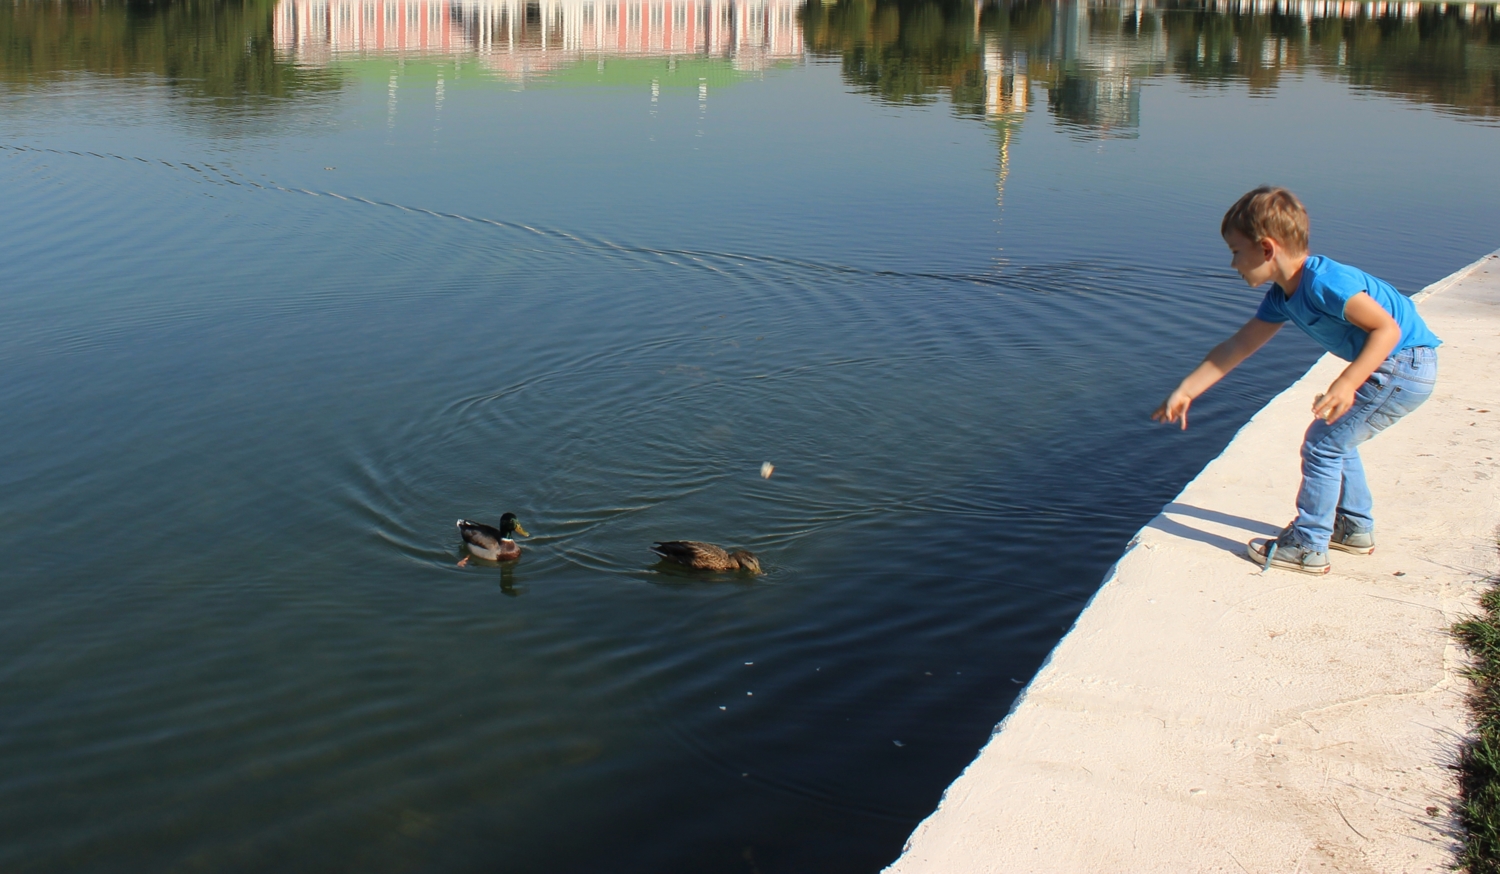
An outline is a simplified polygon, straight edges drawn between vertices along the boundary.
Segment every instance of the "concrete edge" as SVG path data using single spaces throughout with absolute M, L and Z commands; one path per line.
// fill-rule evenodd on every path
M 996 724 L 986 741 L 986 745 L 1005 730 L 1007 725 L 1026 701 L 1035 684 L 1036 679 L 1046 675 L 1061 647 L 1061 643 L 1073 635 L 1092 606 L 1116 582 L 1120 567 L 1138 546 L 1144 533 L 1165 516 L 1165 507 L 1174 503 L 1196 483 L 1218 459 L 1224 456 L 1248 428 L 1285 394 L 1305 390 L 1304 384 L 1332 355 L 1324 354 L 1305 373 L 1268 401 L 1266 405 L 1239 427 L 1221 452 L 1212 459 L 1154 516 L 1132 535 L 1120 557 L 1107 570 L 1100 584 L 1082 607 L 1067 631 L 1062 634 L 1029 681 L 1018 694 L 1004 717 Z M 985 746 L 981 746 L 975 757 L 945 789 L 932 813 L 918 824 L 902 847 L 901 855 L 905 855 L 911 848 L 912 839 L 920 832 L 921 826 L 948 802 L 950 793 L 964 776 L 977 764 Z M 1446 279 L 1427 287 L 1429 294 L 1448 286 Z M 1468 272 L 1491 256 L 1485 256 L 1462 270 Z
M 1216 455 L 1154 516 L 1149 520 L 1131 537 L 1121 555 L 1106 572 L 1099 586 L 1084 605 L 1068 630 L 1059 638 L 1059 642 L 1070 635 L 1078 624 L 1078 620 L 1092 605 L 1102 591 L 1114 581 L 1121 563 L 1137 546 L 1142 535 L 1164 517 L 1166 507 L 1174 503 L 1203 477 L 1213 463 L 1223 457 L 1250 427 L 1285 395 L 1298 392 L 1307 392 L 1303 384 L 1335 358 L 1326 352 L 1282 391 L 1273 396 L 1267 403 L 1240 426 L 1221 451 Z M 1458 284 L 1491 260 L 1500 257 L 1500 248 L 1487 253 L 1451 274 L 1430 284 L 1411 296 L 1413 303 L 1419 303 Z M 992 731 L 990 737 L 1000 733 L 1026 697 L 1032 686 L 1029 682 L 1017 696 L 1009 710 Z M 1058 648 L 1054 647 L 1037 669 L 1036 675 L 1041 675 L 1050 664 Z
M 924 828 L 950 801 L 950 796 L 978 764 L 989 743 L 1006 730 L 1036 688 L 1037 679 L 1046 676 L 1061 648 L 1061 644 L 1073 636 L 1095 603 L 1111 589 L 1119 576 L 1121 566 L 1139 547 L 1143 536 L 1166 517 L 1166 510 L 1193 488 L 1210 468 L 1233 449 L 1248 430 L 1290 393 L 1307 393 L 1309 380 L 1323 384 L 1327 382 L 1327 370 L 1336 359 L 1326 353 L 1310 366 L 1305 372 L 1272 398 L 1239 428 L 1221 451 L 1158 512 L 1133 535 L 1120 556 L 1105 573 L 1099 586 L 1090 596 L 1071 625 L 1039 666 L 1032 678 L 1016 697 L 1005 715 L 996 725 L 974 758 L 944 791 L 932 813 L 919 822 L 903 845 L 901 853 L 883 870 L 892 871 L 911 851 L 913 842 L 922 832 Z M 1411 296 L 1414 303 L 1421 303 L 1460 284 L 1500 256 L 1500 248 L 1483 255 L 1456 271 L 1430 284 Z
M 1335 356 L 1325 353 L 1300 376 L 1273 397 L 1244 423 L 1226 443 L 1224 449 L 1206 464 L 1202 470 L 1184 485 L 1177 495 L 1131 537 L 1121 555 L 1106 571 L 1099 586 L 1086 602 L 1068 630 L 1059 638 L 1059 642 L 1070 635 L 1077 626 L 1078 620 L 1093 604 L 1100 594 L 1115 578 L 1121 563 L 1136 548 L 1143 533 L 1164 517 L 1166 507 L 1174 503 L 1198 481 L 1215 461 L 1222 457 L 1251 425 L 1286 394 L 1306 390 L 1300 385 Z M 1491 260 L 1500 256 L 1500 249 L 1483 255 L 1451 274 L 1428 285 L 1411 296 L 1413 303 L 1419 303 L 1458 284 Z M 1029 682 L 1017 696 L 1006 714 L 992 730 L 990 737 L 1000 733 L 1017 709 L 1024 701 L 1032 686 Z M 1042 674 L 1050 664 L 1057 649 L 1055 645 L 1037 669 L 1036 675 Z M 947 789 L 938 804 L 947 799 Z
M 1471 263 L 1449 275 L 1429 285 L 1409 297 L 1413 302 L 1419 304 L 1434 295 L 1442 292 L 1462 282 L 1493 258 L 1500 257 L 1500 248 L 1492 252 L 1482 255 Z

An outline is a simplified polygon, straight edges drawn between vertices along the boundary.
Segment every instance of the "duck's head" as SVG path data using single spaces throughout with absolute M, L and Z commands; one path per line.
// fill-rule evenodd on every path
M 764 574 L 757 557 L 751 552 L 741 549 L 730 551 L 729 556 L 739 564 L 740 569 L 757 575 Z
M 513 533 L 517 533 L 523 536 L 530 536 L 526 530 L 519 524 L 517 516 L 513 513 L 507 512 L 500 518 L 499 530 L 502 537 L 508 538 Z

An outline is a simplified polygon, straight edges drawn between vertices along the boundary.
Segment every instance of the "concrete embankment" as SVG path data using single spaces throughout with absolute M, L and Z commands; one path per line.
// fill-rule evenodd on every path
M 1248 538 L 1273 534 L 1295 514 L 1300 442 L 1313 398 L 1333 380 L 1343 363 L 1326 357 L 1246 424 L 1230 445 L 1139 534 L 990 741 L 913 834 L 903 855 L 887 870 L 895 874 L 991 872 L 1402 872 L 1451 870 L 1456 844 L 1454 758 L 1466 728 L 1464 654 L 1447 632 L 1452 622 L 1473 612 L 1483 581 L 1496 573 L 1500 489 L 1500 261 L 1498 251 L 1427 289 L 1419 309 L 1442 339 L 1438 389 L 1424 407 L 1362 448 L 1376 500 L 1378 550 L 1368 557 L 1332 552 L 1333 573 L 1319 578 L 1276 569 L 1264 574 L 1242 555 Z

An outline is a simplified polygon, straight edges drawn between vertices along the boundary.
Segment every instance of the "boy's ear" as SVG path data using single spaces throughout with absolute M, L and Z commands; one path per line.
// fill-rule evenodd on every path
M 1260 246 L 1265 260 L 1270 261 L 1274 260 L 1276 250 L 1279 245 L 1273 238 L 1265 237 L 1260 240 Z

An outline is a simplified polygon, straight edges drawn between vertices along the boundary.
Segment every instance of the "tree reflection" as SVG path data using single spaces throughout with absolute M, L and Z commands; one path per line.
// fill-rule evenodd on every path
M 966 2 L 935 2 L 919 0 L 849 0 L 835 5 L 810 4 L 804 8 L 803 25 L 806 44 L 813 53 L 841 56 L 846 80 L 861 91 L 898 103 L 928 103 L 943 94 L 959 108 L 972 112 L 983 106 L 983 82 L 980 61 L 981 56 L 974 4 Z
M 87 73 L 118 77 L 157 76 L 183 96 L 200 98 L 214 106 L 230 108 L 257 108 L 288 98 L 338 89 L 340 80 L 333 72 L 298 68 L 276 57 L 272 35 L 274 0 L 165 0 L 161 2 L 90 0 L 21 0 L 0 13 L 0 82 L 22 87 L 51 82 L 72 74 Z
M 1426 6 L 1418 16 L 1405 19 L 1357 19 L 1350 21 L 1324 21 L 1315 29 L 1313 39 L 1325 56 L 1335 56 L 1344 47 L 1344 76 L 1354 85 L 1366 86 L 1471 115 L 1500 119 L 1500 17 L 1491 6 L 1476 20 L 1464 21 L 1457 9 L 1446 14 Z
M 1166 73 L 1206 87 L 1239 82 L 1257 93 L 1275 90 L 1283 74 L 1311 70 L 1450 112 L 1490 119 L 1500 117 L 1500 15 L 1488 6 L 1309 2 L 1249 2 L 1088 4 L 1015 0 L 987 5 L 977 14 L 974 4 L 941 0 L 850 0 L 835 4 L 810 3 L 803 12 L 809 50 L 841 59 L 845 80 L 859 90 L 896 103 L 923 103 L 946 97 L 957 112 L 997 118 L 1028 107 L 1028 94 L 1013 90 L 1016 82 L 1044 87 L 1050 114 L 1081 137 L 1133 136 L 1140 123 L 1140 85 L 1145 78 Z

